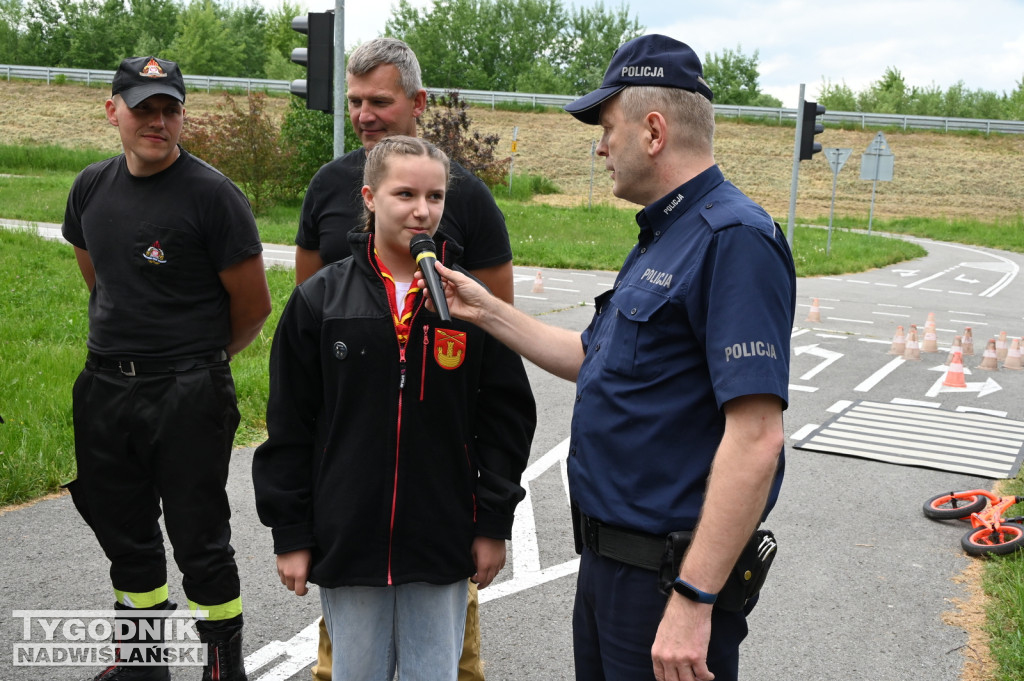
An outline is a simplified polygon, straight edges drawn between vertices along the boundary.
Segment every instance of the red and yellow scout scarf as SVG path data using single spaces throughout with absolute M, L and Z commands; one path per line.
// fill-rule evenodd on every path
M 405 296 L 403 309 L 399 315 L 394 304 L 396 294 L 396 290 L 394 277 L 380 259 L 375 248 L 374 255 L 378 266 L 383 278 L 397 336 L 400 344 L 404 346 L 408 340 L 410 332 L 410 325 L 416 294 L 422 289 L 412 284 Z

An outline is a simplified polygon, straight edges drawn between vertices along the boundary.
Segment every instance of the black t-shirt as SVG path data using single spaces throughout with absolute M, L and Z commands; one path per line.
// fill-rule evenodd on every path
M 78 175 L 70 192 L 62 230 L 66 241 L 88 251 L 96 274 L 96 283 L 90 297 L 88 349 L 98 354 L 120 358 L 171 358 L 202 354 L 226 347 L 230 341 L 230 299 L 217 273 L 263 250 L 256 224 L 246 197 L 228 178 L 204 162 L 182 150 L 178 159 L 167 169 L 149 177 L 134 177 L 128 172 L 124 154 L 89 166 Z
M 319 251 L 324 264 L 338 261 L 352 254 L 346 237 L 350 231 L 364 227 L 362 190 L 366 151 L 360 148 L 323 165 L 312 179 L 303 202 L 300 225 L 295 242 L 301 248 Z M 459 264 L 470 270 L 482 269 L 502 264 L 511 260 L 512 254 L 504 218 L 485 184 L 457 163 L 451 162 L 451 177 L 439 228 L 464 248 Z

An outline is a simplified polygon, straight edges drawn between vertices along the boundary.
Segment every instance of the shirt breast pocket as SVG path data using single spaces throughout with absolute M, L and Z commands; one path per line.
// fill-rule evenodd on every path
M 616 315 L 614 321 L 608 343 L 605 367 L 611 372 L 643 379 L 653 378 L 662 371 L 662 362 L 659 354 L 668 350 L 658 338 L 657 327 L 659 314 L 670 300 L 664 295 L 630 286 L 613 296 L 611 302 L 613 307 L 606 312 Z

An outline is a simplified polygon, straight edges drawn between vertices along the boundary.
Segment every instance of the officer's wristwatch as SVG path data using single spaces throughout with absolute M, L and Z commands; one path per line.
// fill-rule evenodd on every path
M 704 604 L 714 604 L 719 594 L 714 594 L 702 591 L 678 577 L 673 581 L 673 590 L 690 600 Z

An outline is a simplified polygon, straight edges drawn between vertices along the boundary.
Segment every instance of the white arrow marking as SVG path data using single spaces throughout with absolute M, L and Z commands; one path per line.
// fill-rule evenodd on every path
M 980 280 L 969 279 L 964 275 L 958 275 L 954 280 L 966 283 L 974 284 L 979 283 Z
M 841 353 L 820 348 L 815 344 L 806 346 L 802 346 L 792 349 L 795 355 L 809 354 L 815 356 L 823 358 L 823 361 L 815 367 L 800 377 L 803 380 L 808 380 L 824 369 L 828 366 L 844 356 L 843 353 Z
M 917 275 L 920 270 L 911 270 L 899 269 L 895 269 L 891 271 L 898 274 L 902 277 L 912 277 Z
M 946 393 L 951 392 L 956 393 L 977 392 L 979 398 L 1003 389 L 994 379 L 990 378 L 983 382 L 967 382 L 965 388 L 943 386 L 944 376 L 936 380 L 936 382 L 926 394 L 927 397 L 935 397 L 941 393 Z

